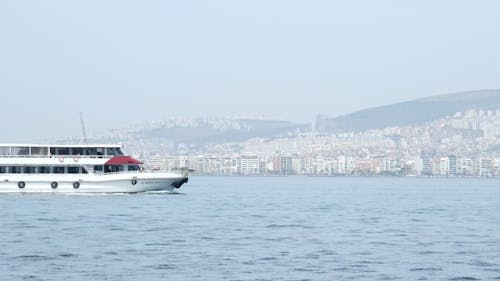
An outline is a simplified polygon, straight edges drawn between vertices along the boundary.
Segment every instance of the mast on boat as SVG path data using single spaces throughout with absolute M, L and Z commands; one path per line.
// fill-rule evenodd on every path
M 83 116 L 82 112 L 80 112 L 80 116 L 81 126 L 83 136 L 83 140 L 86 145 L 87 142 L 87 137 L 84 124 Z

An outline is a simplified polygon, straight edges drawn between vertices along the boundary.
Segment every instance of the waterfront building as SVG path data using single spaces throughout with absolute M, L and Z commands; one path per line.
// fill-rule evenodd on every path
M 283 175 L 291 175 L 292 173 L 292 157 L 290 156 L 282 156 L 279 158 L 280 162 L 280 174 Z
M 345 175 L 346 173 L 346 157 L 342 155 L 337 157 L 337 174 L 341 175 Z
M 424 159 L 422 158 L 423 157 L 417 156 L 413 159 L 413 170 L 414 170 L 416 175 L 422 175 L 422 174 L 424 170 Z
M 463 176 L 470 176 L 474 175 L 474 163 L 472 159 L 468 158 L 458 158 L 457 161 L 457 174 Z
M 457 174 L 457 157 L 454 155 L 449 155 L 448 158 L 448 174 L 452 176 L 456 176 Z
M 442 157 L 440 158 L 439 159 L 439 171 L 438 175 L 445 176 L 451 175 L 450 174 L 450 162 L 448 157 Z
M 422 170 L 421 174 L 429 176 L 433 174 L 432 159 L 429 157 L 424 156 L 423 158 L 422 156 Z
M 256 156 L 242 156 L 238 158 L 238 174 L 243 175 L 256 175 L 260 174 L 260 161 L 258 157 Z
M 489 158 L 485 158 L 483 157 L 479 159 L 479 176 L 484 177 L 490 177 L 493 175 L 492 172 L 492 160 Z

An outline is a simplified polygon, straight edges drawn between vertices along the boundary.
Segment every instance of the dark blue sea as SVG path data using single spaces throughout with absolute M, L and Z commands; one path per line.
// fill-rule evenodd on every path
M 154 193 L 121 195 L 0 195 L 0 280 L 316 280 L 500 280 L 500 180 L 490 179 L 274 177 L 191 177 L 190 182 L 179 190 L 179 194 Z

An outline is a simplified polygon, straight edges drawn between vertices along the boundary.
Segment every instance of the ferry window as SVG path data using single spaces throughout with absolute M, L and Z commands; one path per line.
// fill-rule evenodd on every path
M 50 173 L 50 167 L 46 166 L 40 166 L 42 167 L 37 167 L 38 173 Z
M 67 168 L 67 173 L 71 174 L 75 174 L 79 173 L 80 170 L 78 166 L 71 166 Z
M 21 168 L 23 167 L 16 166 L 13 166 L 9 167 L 10 174 L 11 173 L 21 173 Z
M 57 149 L 52 147 L 50 149 L 50 155 L 57 155 Z
M 112 172 L 120 172 L 124 170 L 124 166 L 122 165 L 112 165 L 111 168 Z
M 104 155 L 104 148 L 96 148 L 96 154 L 94 155 Z
M 47 155 L 48 149 L 47 147 L 31 147 L 31 155 Z
M 29 147 L 12 147 L 12 155 L 16 155 L 23 156 L 29 155 Z
M 120 148 L 116 148 L 116 151 L 117 155 L 123 156 L 124 154 L 121 150 Z
M 53 167 L 53 173 L 62 174 L 64 173 L 64 167 L 56 166 L 57 167 Z
M 3 166 L 0 166 L 0 173 L 7 173 L 8 171 L 7 167 Z
M 72 151 L 72 155 L 83 155 L 83 149 L 81 148 L 73 148 Z
M 81 171 L 81 173 L 86 174 L 88 173 L 87 169 L 84 167 L 80 167 Z
M 107 148 L 107 155 L 110 156 L 114 156 L 119 155 L 115 148 Z
M 24 167 L 24 172 L 27 173 L 36 173 L 36 167 L 28 166 L 26 167 Z
M 140 167 L 137 165 L 128 165 L 128 171 L 136 171 L 140 170 Z
M 109 165 L 105 165 L 104 168 L 104 172 L 107 173 L 114 172 L 112 170 L 112 166 Z
M 58 150 L 58 154 L 56 155 L 70 155 L 70 151 L 69 148 L 59 148 Z
M 22 155 L 25 156 L 30 155 L 29 147 L 21 147 L 18 153 L 18 155 Z
M 93 155 L 93 156 L 97 155 L 97 149 L 95 148 L 90 148 L 88 149 L 89 153 L 88 155 Z
M 10 155 L 10 147 L 0 147 L 0 155 L 5 156 L 6 156 Z
M 99 165 L 97 165 L 93 167 L 93 170 L 96 172 L 103 172 L 103 166 Z

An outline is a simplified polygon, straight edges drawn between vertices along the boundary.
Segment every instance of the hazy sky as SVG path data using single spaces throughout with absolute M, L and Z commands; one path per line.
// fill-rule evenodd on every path
M 367 1 L 264 0 L 238 1 L 103 1 L 18 1 L 0 0 L 0 141 L 17 141 L 30 142 L 39 138 L 80 134 L 79 112 L 83 110 L 89 132 L 123 126 L 140 121 L 175 116 L 220 116 L 242 114 L 266 114 L 301 121 L 311 120 L 319 113 L 335 116 L 364 108 L 454 91 L 500 88 L 500 1 L 419 0 Z

